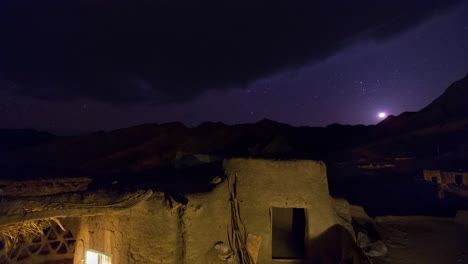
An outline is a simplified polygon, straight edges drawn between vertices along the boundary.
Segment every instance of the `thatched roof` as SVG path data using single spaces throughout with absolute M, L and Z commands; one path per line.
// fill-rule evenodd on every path
M 149 190 L 141 190 L 133 192 L 111 191 L 110 190 L 102 191 L 94 191 L 58 194 L 45 196 L 23 197 L 0 197 L 0 226 L 9 225 L 25 221 L 55 218 L 60 217 L 77 217 L 91 215 L 99 215 L 130 208 L 136 205 L 152 196 L 153 191 Z
M 5 225 L 0 226 L 0 241 L 3 241 L 4 245 L 4 249 L 7 253 L 17 243 L 22 239 L 30 240 L 37 236 L 40 236 L 44 234 L 44 229 L 51 227 L 55 224 L 59 226 L 63 230 L 65 230 L 58 218 L 53 217 L 45 219 L 24 221 L 13 224 Z
M 53 179 L 47 178 L 28 180 L 0 180 L 0 196 L 39 196 L 50 195 L 69 192 L 76 192 L 83 191 L 87 190 L 88 186 L 92 181 L 92 179 L 87 177 L 67 177 L 65 178 L 55 178 Z

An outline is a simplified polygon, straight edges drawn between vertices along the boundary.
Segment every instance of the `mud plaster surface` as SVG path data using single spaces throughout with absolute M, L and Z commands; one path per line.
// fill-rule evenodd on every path
M 156 193 L 152 198 L 128 210 L 101 216 L 82 217 L 75 255 L 75 264 L 81 263 L 84 248 L 88 248 L 112 254 L 114 264 L 136 263 L 155 264 L 197 264 L 218 263 L 213 256 L 213 246 L 220 241 L 228 244 L 227 235 L 230 219 L 229 195 L 227 183 L 225 180 L 209 193 L 187 195 L 188 205 L 174 203 L 171 209 L 164 200 L 164 195 Z M 232 159 L 224 162 L 225 174 L 237 176 L 237 188 L 241 214 L 247 232 L 261 237 L 262 241 L 259 252 L 258 263 L 271 263 L 272 256 L 271 247 L 271 207 L 305 208 L 307 239 L 313 239 L 329 228 L 340 221 L 335 212 L 334 200 L 329 196 L 325 165 L 321 162 L 309 161 L 272 161 L 264 160 Z

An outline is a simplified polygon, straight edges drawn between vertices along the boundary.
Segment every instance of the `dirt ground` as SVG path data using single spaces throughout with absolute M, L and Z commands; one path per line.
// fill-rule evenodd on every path
M 468 263 L 468 226 L 456 221 L 455 219 L 419 216 L 387 216 L 376 218 L 376 228 L 382 239 L 388 247 L 389 252 L 385 258 L 373 261 L 376 264 L 383 263 L 400 264 L 427 264 Z

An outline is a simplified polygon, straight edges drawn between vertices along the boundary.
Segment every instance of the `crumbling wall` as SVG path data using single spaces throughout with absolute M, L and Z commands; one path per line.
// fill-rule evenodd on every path
M 272 236 L 271 207 L 305 208 L 306 213 L 307 239 L 312 240 L 340 221 L 339 217 L 334 207 L 335 202 L 330 198 L 325 166 L 322 162 L 312 161 L 279 161 L 243 159 L 231 159 L 224 162 L 225 175 L 230 176 L 235 176 L 237 180 L 237 192 L 240 208 L 240 213 L 247 232 L 261 239 L 257 263 L 272 263 Z M 221 260 L 227 256 L 219 242 L 228 245 L 227 237 L 230 221 L 230 211 L 229 194 L 227 181 L 223 181 L 212 192 L 204 194 L 193 194 L 188 196 L 188 202 L 184 217 L 185 230 L 184 234 L 186 247 L 184 263 L 197 264 L 227 263 Z M 349 218 L 349 204 L 340 200 L 336 202 L 337 206 L 344 210 L 345 218 Z
M 209 264 L 232 263 L 225 260 L 229 255 L 228 231 L 231 221 L 230 198 L 228 184 L 225 179 L 209 193 L 187 194 L 188 203 L 184 205 L 175 202 L 170 205 L 165 199 L 163 194 L 156 194 L 151 198 L 130 209 L 105 215 L 82 218 L 78 237 L 74 263 L 80 264 L 83 257 L 84 248 L 88 248 L 113 255 L 113 264 L 139 263 L 192 264 Z M 330 196 L 324 163 L 315 161 L 282 161 L 239 159 L 231 159 L 224 162 L 225 175 L 237 178 L 237 195 L 240 208 L 240 214 L 247 232 L 256 242 L 254 249 L 258 255 L 257 263 L 272 263 L 272 228 L 271 207 L 304 208 L 306 216 L 306 241 L 312 241 L 341 221 L 334 206 L 334 202 Z M 349 208 L 347 203 L 336 203 L 347 219 Z
M 456 183 L 456 176 L 459 175 L 461 176 L 463 184 L 468 186 L 468 173 L 466 172 L 449 171 L 431 170 L 424 170 L 423 172 L 424 176 L 424 180 L 431 182 L 433 177 L 437 178 L 437 183 L 440 184 L 452 184 Z
M 258 258 L 258 263 L 270 263 L 272 259 L 272 237 L 270 208 L 275 207 L 305 208 L 306 216 L 306 235 L 308 240 L 312 240 L 317 237 L 338 222 L 329 192 L 325 163 L 317 161 L 282 161 L 239 159 L 226 160 L 224 166 L 226 175 L 236 175 L 238 179 L 238 195 L 240 202 L 242 217 L 248 232 L 262 237 Z
M 237 177 L 237 194 L 239 202 L 241 217 L 246 228 L 246 232 L 261 240 L 258 256 L 257 263 L 272 263 L 272 232 L 271 207 L 305 208 L 307 240 L 312 241 L 341 220 L 334 207 L 334 202 L 330 196 L 324 163 L 315 161 L 278 161 L 251 159 L 231 159 L 224 162 L 225 175 Z M 196 264 L 203 264 L 226 263 L 221 260 L 225 255 L 218 243 L 222 242 L 228 246 L 227 235 L 230 221 L 230 208 L 228 186 L 226 180 L 215 188 L 211 193 L 190 195 L 184 219 L 186 244 L 185 263 Z M 347 202 L 344 207 L 345 214 L 350 214 L 346 209 Z
M 188 196 L 189 200 L 184 215 L 182 219 L 185 227 L 184 233 L 185 241 L 185 259 L 179 264 L 205 264 L 226 263 L 220 261 L 224 252 L 214 248 L 219 241 L 228 246 L 227 235 L 230 213 L 229 202 L 229 194 L 226 180 L 220 184 L 210 193 L 199 194 L 195 194 Z
M 462 181 L 464 185 L 467 185 L 468 183 L 468 173 L 464 172 L 462 172 L 442 171 L 441 174 L 442 179 L 442 183 L 448 184 L 452 184 L 456 183 L 456 177 L 457 175 L 461 176 Z
M 338 217 L 338 224 L 344 227 L 349 233 L 354 240 L 356 239 L 355 233 L 352 224 L 353 219 L 352 218 L 351 210 L 351 206 L 347 200 L 343 198 L 332 198 L 334 209 Z
M 81 264 L 83 259 L 84 249 L 91 249 L 112 255 L 112 264 L 130 264 L 134 263 L 149 264 L 177 264 L 182 263 L 181 259 L 183 247 L 179 234 L 179 230 L 180 226 L 178 222 L 181 205 L 177 203 L 171 203 L 166 200 L 163 194 L 157 193 L 149 199 L 128 210 L 98 216 L 82 217 L 79 230 L 75 255 L 74 260 L 74 264 Z
M 437 179 L 437 183 L 441 183 L 442 182 L 441 171 L 439 170 L 424 170 L 423 173 L 425 182 L 426 181 L 432 182 L 432 178 L 435 177 Z

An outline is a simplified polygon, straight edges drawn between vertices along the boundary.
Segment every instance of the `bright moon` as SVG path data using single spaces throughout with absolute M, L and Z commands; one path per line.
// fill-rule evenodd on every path
M 388 115 L 384 112 L 380 112 L 378 115 L 379 118 L 382 119 L 386 118 L 387 116 Z

